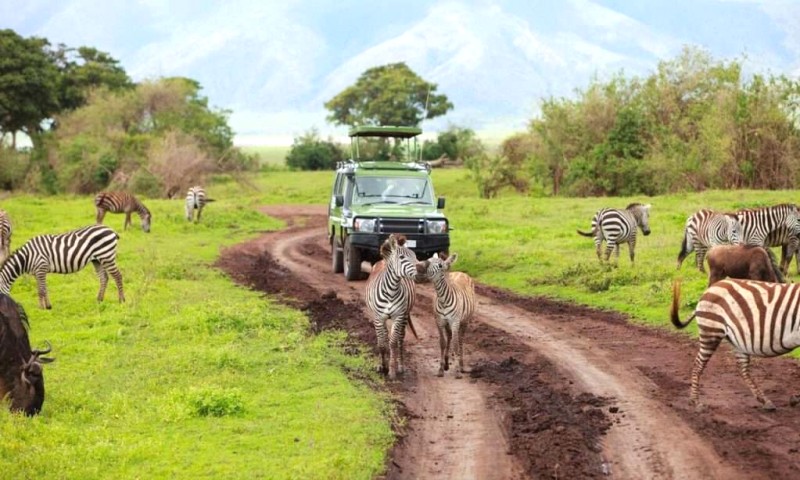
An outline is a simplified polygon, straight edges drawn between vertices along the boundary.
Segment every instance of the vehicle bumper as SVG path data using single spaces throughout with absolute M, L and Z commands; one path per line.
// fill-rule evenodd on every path
M 420 260 L 426 259 L 435 253 L 449 250 L 450 241 L 449 234 L 430 234 L 426 235 L 416 234 L 404 234 L 408 241 L 417 243 L 414 247 L 410 247 L 417 255 Z M 350 236 L 350 244 L 360 249 L 369 251 L 378 254 L 380 247 L 389 236 L 388 234 L 351 233 Z

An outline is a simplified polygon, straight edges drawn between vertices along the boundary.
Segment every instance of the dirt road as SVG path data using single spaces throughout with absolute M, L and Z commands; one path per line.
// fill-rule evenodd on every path
M 413 317 L 420 339 L 406 336 L 409 370 L 401 381 L 390 384 L 407 419 L 391 457 L 386 478 L 598 478 L 790 478 L 800 476 L 800 409 L 787 405 L 800 376 L 800 364 L 790 359 L 768 359 L 755 363 L 754 375 L 778 407 L 778 412 L 761 412 L 739 377 L 730 350 L 722 347 L 711 362 L 703 378 L 703 396 L 710 409 L 699 415 L 688 404 L 688 379 L 697 344 L 685 335 L 633 325 L 620 315 L 538 298 L 527 298 L 479 285 L 479 308 L 466 336 L 465 357 L 471 378 L 434 377 L 438 364 L 438 336 L 432 314 L 433 289 L 421 284 Z M 347 329 L 353 339 L 374 346 L 374 331 L 363 310 L 364 282 L 345 282 L 341 275 L 332 275 L 324 227 L 323 208 L 287 206 L 265 208 L 265 213 L 288 220 L 289 228 L 225 250 L 218 265 L 240 282 L 265 292 L 283 294 L 289 303 L 307 310 L 315 327 Z

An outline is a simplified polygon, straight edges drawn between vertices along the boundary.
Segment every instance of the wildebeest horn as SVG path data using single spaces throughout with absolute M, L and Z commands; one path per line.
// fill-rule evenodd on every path
M 47 346 L 48 347 L 44 350 L 33 350 L 32 353 L 36 357 L 50 353 L 52 349 L 50 342 L 46 340 L 45 342 Z

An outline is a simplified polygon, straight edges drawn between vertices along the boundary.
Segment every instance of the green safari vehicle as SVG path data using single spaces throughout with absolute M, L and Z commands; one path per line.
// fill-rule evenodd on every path
M 448 220 L 441 211 L 445 205 L 445 198 L 435 198 L 430 165 L 419 160 L 420 150 L 416 137 L 423 133 L 416 127 L 361 126 L 350 129 L 351 147 L 351 158 L 337 165 L 328 211 L 328 235 L 331 248 L 333 273 L 343 273 L 347 280 L 362 279 L 361 261 L 377 262 L 380 258 L 379 248 L 391 233 L 403 234 L 407 239 L 406 246 L 415 252 L 418 259 L 424 260 L 439 252 L 447 252 L 450 244 Z M 359 158 L 359 141 L 376 138 L 395 139 L 393 155 L 401 157 L 394 162 Z

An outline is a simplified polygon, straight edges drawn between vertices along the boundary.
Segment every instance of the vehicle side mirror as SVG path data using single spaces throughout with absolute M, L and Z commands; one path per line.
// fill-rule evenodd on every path
M 334 200 L 335 204 L 335 207 L 342 207 L 344 203 L 344 199 L 343 195 L 336 195 Z
M 443 197 L 438 197 L 437 202 L 437 209 L 444 209 L 445 207 L 445 198 Z

